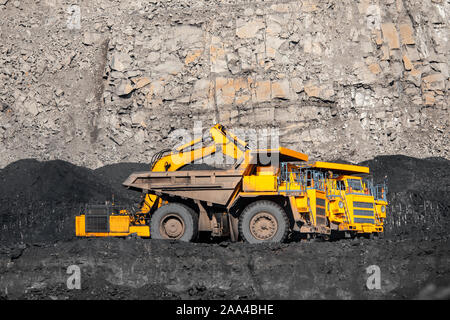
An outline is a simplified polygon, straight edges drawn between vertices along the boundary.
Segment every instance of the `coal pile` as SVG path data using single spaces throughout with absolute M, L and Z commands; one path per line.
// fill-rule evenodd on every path
M 2 226 L 1 241 L 9 242 L 26 241 L 24 242 L 65 240 L 74 238 L 74 217 L 88 204 L 100 204 L 113 200 L 117 204 L 134 208 L 139 202 L 140 194 L 122 187 L 122 183 L 132 172 L 148 170 L 149 164 L 125 163 L 109 165 L 93 170 L 77 166 L 61 160 L 41 162 L 30 159 L 15 162 L 0 170 L 0 222 Z M 381 156 L 362 163 L 370 167 L 376 184 L 387 178 L 388 186 L 389 213 L 386 222 L 386 237 L 413 237 L 425 238 L 431 235 L 439 234 L 446 235 L 450 224 L 450 161 L 438 158 L 428 159 L 419 159 L 402 156 Z M 204 166 L 193 165 L 187 169 L 205 169 Z
M 394 156 L 380 156 L 360 164 L 369 166 L 374 178 L 375 184 L 387 179 L 389 208 L 385 227 L 386 235 L 392 237 L 412 237 L 425 238 L 431 235 L 447 235 L 450 227 L 450 160 L 439 158 L 418 159 L 399 155 Z
M 137 204 L 141 194 L 124 189 L 121 184 L 131 172 L 148 170 L 147 164 L 122 163 L 91 170 L 60 161 L 39 162 L 35 160 L 22 160 L 11 164 L 0 171 L 1 206 L 0 211 L 0 298 L 9 299 L 377 299 L 381 298 L 398 299 L 424 298 L 443 299 L 450 297 L 449 192 L 449 161 L 441 159 L 416 159 L 398 156 L 376 158 L 365 163 L 370 167 L 376 183 L 388 177 L 390 208 L 386 225 L 386 238 L 373 240 L 358 238 L 327 242 L 315 241 L 260 245 L 224 242 L 216 243 L 187 243 L 142 239 L 90 239 L 74 237 L 74 218 L 86 203 L 104 203 L 114 197 L 116 203 L 132 206 Z M 82 269 L 82 290 L 70 290 L 66 287 L 67 267 L 75 264 Z M 366 284 L 368 265 L 378 265 L 382 271 L 382 285 L 380 290 L 368 290 Z
M 336 242 L 301 242 L 285 244 L 254 245 L 225 242 L 218 244 L 171 242 L 162 240 L 105 238 L 101 239 L 79 239 L 51 244 L 27 245 L 20 247 L 0 247 L 0 295 L 7 299 L 164 299 L 377 299 L 450 298 L 450 240 L 449 237 L 424 241 L 379 239 L 375 240 L 363 239 L 343 240 Z M 81 270 L 81 290 L 69 290 L 66 286 L 67 277 L 66 270 L 69 265 L 78 265 Z M 377 290 L 367 290 L 366 283 L 368 276 L 365 268 L 375 264 L 381 269 L 381 288 Z
M 60 239 L 71 239 L 74 235 L 74 217 L 88 204 L 102 204 L 109 200 L 129 206 L 135 206 L 139 199 L 140 194 L 126 189 L 121 184 L 130 172 L 144 170 L 149 166 L 140 164 L 121 164 L 106 166 L 96 170 L 79 167 L 67 162 L 58 160 L 43 162 L 30 159 L 18 161 L 9 165 L 0 171 L 0 218 L 2 229 L 0 240 L 8 242 L 23 241 L 54 241 Z
M 135 191 L 124 188 L 122 184 L 131 173 L 136 172 L 149 171 L 149 164 L 137 163 L 120 163 L 105 166 L 94 170 L 93 172 L 95 176 L 102 180 L 106 184 L 108 184 L 113 187 L 113 195 L 116 202 L 131 205 L 136 205 L 140 198 L 140 194 Z

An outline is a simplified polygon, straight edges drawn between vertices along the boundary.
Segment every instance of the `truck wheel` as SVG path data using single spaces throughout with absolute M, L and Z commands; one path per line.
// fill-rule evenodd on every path
M 262 200 L 253 203 L 246 207 L 239 219 L 239 232 L 244 241 L 251 243 L 282 242 L 285 240 L 289 229 L 289 220 L 284 210 L 277 204 L 271 201 Z
M 152 239 L 158 239 L 179 240 L 189 242 L 196 239 L 198 232 L 198 217 L 194 210 L 184 204 L 178 203 L 170 203 L 157 209 L 151 218 L 150 229 Z

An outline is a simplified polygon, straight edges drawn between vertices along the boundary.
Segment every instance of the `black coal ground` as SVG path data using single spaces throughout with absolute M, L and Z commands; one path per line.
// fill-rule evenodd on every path
M 450 204 L 450 161 L 443 159 L 416 159 L 403 156 L 382 156 L 363 163 L 371 167 L 376 182 L 388 177 L 390 208 L 387 221 L 385 238 L 376 240 L 359 239 L 328 242 L 292 242 L 284 244 L 256 246 L 243 243 L 183 243 L 141 239 L 77 239 L 74 235 L 74 217 L 88 203 L 101 203 L 112 200 L 126 206 L 135 206 L 139 201 L 140 194 L 123 188 L 121 184 L 131 172 L 148 170 L 147 164 L 123 163 L 92 170 L 61 161 L 39 162 L 35 160 L 20 160 L 0 170 L 0 241 L 0 296 L 9 299 L 209 299 L 270 299 L 275 298 L 298 299 L 319 299 L 436 298 L 449 298 L 450 278 L 449 214 Z M 82 290 L 68 290 L 66 268 L 74 264 L 80 266 L 82 273 Z M 381 269 L 381 289 L 368 290 L 366 268 L 374 263 Z

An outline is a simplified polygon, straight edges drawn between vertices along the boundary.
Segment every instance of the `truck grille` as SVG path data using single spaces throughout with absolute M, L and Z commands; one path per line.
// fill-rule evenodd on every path
M 363 217 L 354 217 L 353 221 L 355 222 L 353 223 L 368 223 L 373 224 L 374 222 L 374 218 L 373 220 L 374 213 L 373 208 L 374 206 L 372 202 L 364 202 L 354 201 L 353 204 L 354 209 L 353 210 L 353 215 L 356 216 L 365 216 Z M 357 209 L 357 208 L 361 208 L 362 209 Z
M 363 216 L 373 216 L 374 214 L 373 210 L 362 210 L 354 209 L 353 212 L 354 215 Z
M 369 202 L 362 202 L 354 201 L 353 203 L 353 207 L 362 208 L 368 208 L 372 209 L 373 207 L 373 203 Z
M 354 223 L 367 223 L 374 224 L 374 219 L 362 218 L 354 218 Z

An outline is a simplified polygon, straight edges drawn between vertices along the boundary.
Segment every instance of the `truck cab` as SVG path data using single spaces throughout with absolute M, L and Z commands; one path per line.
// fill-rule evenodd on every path
M 342 174 L 335 178 L 331 178 L 328 184 L 329 187 L 327 192 L 335 202 L 338 197 L 338 207 L 334 206 L 330 206 L 330 221 L 338 225 L 336 230 L 354 231 L 352 232 L 368 234 L 383 232 L 383 220 L 386 216 L 386 208 L 387 202 L 385 198 L 380 198 L 375 194 L 374 190 L 371 186 L 371 179 L 355 175 Z

